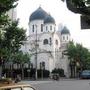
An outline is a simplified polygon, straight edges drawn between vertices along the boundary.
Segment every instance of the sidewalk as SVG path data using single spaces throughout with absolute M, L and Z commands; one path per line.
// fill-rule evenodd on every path
M 24 82 L 28 81 L 26 82 L 31 82 L 44 81 L 55 81 L 52 79 L 48 78 L 45 78 L 41 79 L 36 79 L 38 80 L 32 79 L 25 79 L 21 81 L 23 82 L 26 81 Z M 57 81 L 67 81 L 70 80 L 68 81 L 75 80 L 81 80 L 78 78 L 61 78 Z

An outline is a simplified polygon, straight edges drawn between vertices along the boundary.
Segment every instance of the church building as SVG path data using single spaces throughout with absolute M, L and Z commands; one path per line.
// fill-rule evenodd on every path
M 30 60 L 33 66 L 33 68 L 41 69 L 45 69 L 50 71 L 51 73 L 52 71 L 52 70 L 56 68 L 60 68 L 64 69 L 64 72 L 67 77 L 69 76 L 69 61 L 66 55 L 63 54 L 63 51 L 66 50 L 67 45 L 71 38 L 70 39 L 70 34 L 69 30 L 65 27 L 64 26 L 62 30 L 56 30 L 56 28 L 55 19 L 49 14 L 40 7 L 32 13 L 29 18 L 29 36 L 27 37 L 27 41 L 24 41 L 24 45 L 21 47 L 23 48 L 21 48 L 24 53 L 28 52 L 31 56 L 31 60 Z

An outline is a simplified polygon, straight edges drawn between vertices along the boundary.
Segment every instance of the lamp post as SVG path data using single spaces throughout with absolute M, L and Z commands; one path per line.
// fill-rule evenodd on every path
M 35 25 L 36 29 L 36 34 L 35 47 L 36 51 L 35 56 L 35 67 L 36 65 L 35 70 L 35 78 L 37 81 L 37 25 Z
M 41 76 L 43 80 L 43 72 L 45 67 L 44 62 L 41 62 Z

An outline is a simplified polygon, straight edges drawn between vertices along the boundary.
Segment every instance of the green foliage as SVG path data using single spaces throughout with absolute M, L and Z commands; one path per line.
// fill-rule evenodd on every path
M 9 10 L 17 6 L 17 3 L 15 3 L 19 0 L 0 0 L 0 15 L 3 13 L 5 13 Z
M 90 0 L 66 0 L 67 8 L 73 12 L 78 13 L 85 15 L 90 15 Z
M 4 13 L 0 15 L 0 28 L 2 28 L 6 25 L 8 25 L 9 21 L 10 21 L 8 17 L 8 15 L 7 15 Z
M 72 43 L 71 41 L 68 45 L 68 47 L 66 51 L 67 51 L 67 55 L 69 58 L 70 62 L 73 60 L 74 61 L 76 66 L 77 66 L 77 61 L 79 63 L 79 67 L 83 69 L 84 68 L 88 68 L 87 65 L 87 61 L 89 65 L 88 65 L 89 67 L 90 63 L 88 62 L 90 62 L 90 58 L 88 57 L 90 57 L 90 53 L 86 47 L 85 49 L 82 45 L 78 44 L 74 45 L 73 41 Z
M 23 43 L 22 41 L 26 40 L 26 36 L 25 31 L 23 28 L 19 28 L 18 25 L 18 21 L 13 21 L 15 22 L 12 22 L 9 26 L 4 29 L 5 33 L 4 32 L 4 37 L 1 47 L 4 48 L 6 47 L 14 53 L 19 51 L 20 48 Z
M 7 14 L 6 16 L 6 12 L 7 12 L 11 9 L 16 7 L 17 5 L 17 1 L 19 0 L 0 0 L 0 28 L 1 28 L 8 24 L 9 21 L 8 16 Z
M 15 63 L 19 63 L 22 64 L 30 62 L 30 55 L 27 53 L 24 54 L 23 52 L 18 52 L 16 53 L 15 53 L 13 62 Z
M 64 70 L 62 69 L 58 69 L 60 68 L 56 69 L 56 68 L 52 70 L 53 75 L 54 73 L 58 73 L 60 75 L 58 76 L 64 77 L 65 75 L 64 74 Z
M 87 55 L 86 59 L 84 60 L 84 64 L 85 68 L 83 69 L 89 69 L 90 71 L 90 51 Z

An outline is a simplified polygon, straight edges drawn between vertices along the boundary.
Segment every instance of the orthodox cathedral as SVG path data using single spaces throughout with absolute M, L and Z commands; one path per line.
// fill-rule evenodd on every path
M 30 60 L 33 66 L 33 68 L 41 69 L 45 69 L 50 71 L 50 73 L 53 69 L 57 68 L 61 68 L 64 69 L 64 72 L 67 77 L 69 77 L 69 61 L 66 55 L 63 54 L 63 51 L 66 50 L 68 42 L 69 42 L 71 38 L 70 39 L 70 34 L 69 30 L 65 27 L 64 26 L 62 30 L 56 30 L 56 26 L 54 18 L 40 7 L 38 9 L 33 12 L 30 16 L 29 21 L 29 36 L 27 37 L 27 41 L 24 41 L 24 44 L 21 49 L 22 49 L 22 50 L 25 54 L 26 52 L 30 53 L 31 57 L 31 59 Z

